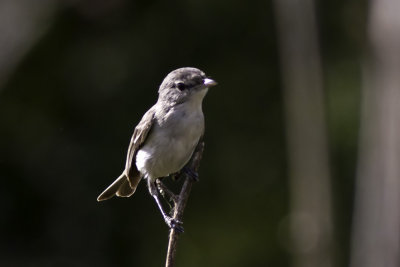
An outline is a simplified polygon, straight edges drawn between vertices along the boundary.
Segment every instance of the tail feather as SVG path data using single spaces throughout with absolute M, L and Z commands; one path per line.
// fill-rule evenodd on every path
M 138 178 L 134 179 L 137 183 L 131 184 L 129 182 L 127 176 L 123 172 L 115 181 L 98 196 L 97 201 L 101 201 L 109 199 L 116 195 L 120 197 L 128 197 L 132 195 L 135 191 L 138 184 L 141 178 L 140 175 Z
M 121 185 L 116 193 L 117 196 L 120 197 L 130 197 L 135 191 L 136 187 L 132 189 L 127 179 L 121 184 Z

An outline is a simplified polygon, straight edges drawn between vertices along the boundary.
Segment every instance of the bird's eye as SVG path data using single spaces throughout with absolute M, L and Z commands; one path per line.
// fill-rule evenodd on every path
M 181 91 L 186 89 L 186 85 L 182 82 L 178 82 L 176 85 L 177 88 Z

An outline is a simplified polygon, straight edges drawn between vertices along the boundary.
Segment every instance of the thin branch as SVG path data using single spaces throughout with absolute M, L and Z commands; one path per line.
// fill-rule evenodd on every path
M 180 221 L 182 221 L 184 209 L 185 209 L 194 180 L 187 176 L 183 185 L 180 193 L 177 197 L 178 200 L 174 209 L 173 219 Z M 173 267 L 175 263 L 175 260 L 177 245 L 179 234 L 173 227 L 170 231 L 168 249 L 166 261 L 166 267 Z M 204 142 L 200 141 L 198 145 L 188 166 L 192 170 L 196 172 L 198 171 L 203 152 L 204 148 Z

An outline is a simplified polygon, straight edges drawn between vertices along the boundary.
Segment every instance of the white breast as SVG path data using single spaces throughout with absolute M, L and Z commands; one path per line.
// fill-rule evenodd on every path
M 138 152 L 136 156 L 136 165 L 138 169 L 144 176 L 153 180 L 157 178 L 167 176 L 172 173 L 179 171 L 189 160 L 203 132 L 204 126 L 204 119 L 200 104 L 199 109 L 194 109 L 190 105 L 183 104 L 177 106 L 170 110 L 162 121 L 158 121 L 154 124 L 152 129 L 143 146 Z

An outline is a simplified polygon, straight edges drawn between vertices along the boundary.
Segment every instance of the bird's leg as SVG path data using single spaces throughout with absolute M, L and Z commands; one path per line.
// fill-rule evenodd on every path
M 155 200 L 161 213 L 166 223 L 170 228 L 174 228 L 177 231 L 183 233 L 184 230 L 182 226 L 182 222 L 179 221 L 174 219 L 167 215 L 163 208 L 161 203 L 159 199 L 159 193 L 155 182 L 150 179 L 147 179 L 148 183 L 148 188 L 150 193 Z
M 160 180 L 158 178 L 156 181 L 156 185 L 159 192 L 165 201 L 167 203 L 170 210 L 169 213 L 171 214 L 173 210 L 174 206 L 174 203 L 170 203 L 172 202 L 172 199 L 168 196 L 167 195 L 167 194 L 164 189 L 163 189 L 159 183 Z
M 163 195 L 164 199 L 169 203 L 172 201 L 174 205 L 175 206 L 178 201 L 178 197 L 159 179 L 157 179 L 156 182 L 157 187 L 159 192 Z M 172 209 L 171 205 L 170 208 Z M 168 200 L 167 198 L 168 196 Z
M 197 172 L 193 170 L 189 167 L 189 164 L 188 164 L 185 166 L 178 172 L 171 174 L 171 179 L 175 181 L 180 179 L 183 175 L 185 175 L 191 179 L 193 179 L 193 181 L 198 182 L 199 180 L 199 176 Z
M 192 169 L 187 165 L 181 170 L 181 172 L 186 174 L 188 177 L 192 179 L 196 182 L 200 181 L 199 180 L 199 176 L 197 172 Z

